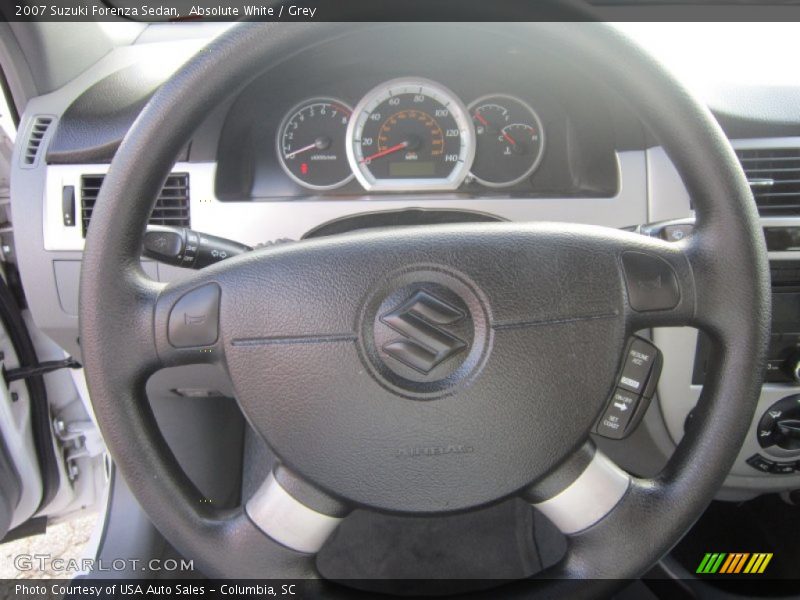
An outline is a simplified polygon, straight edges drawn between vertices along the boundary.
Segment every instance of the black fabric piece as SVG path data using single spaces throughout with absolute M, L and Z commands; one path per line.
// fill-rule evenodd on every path
M 513 580 L 531 576 L 542 569 L 541 558 L 533 538 L 534 512 L 531 506 L 515 498 L 478 511 L 443 517 L 400 517 L 359 510 L 343 522 L 336 534 L 317 556 L 317 565 L 322 577 L 348 585 L 348 581 L 367 591 L 390 592 L 397 594 L 430 594 L 441 590 L 442 580 L 447 580 L 448 591 L 466 591 L 490 585 L 492 581 Z

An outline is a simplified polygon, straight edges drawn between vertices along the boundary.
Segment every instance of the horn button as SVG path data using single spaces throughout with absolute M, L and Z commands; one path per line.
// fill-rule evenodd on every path
M 491 334 L 485 300 L 466 279 L 442 270 L 412 269 L 389 278 L 377 288 L 362 312 L 359 342 L 359 348 L 371 373 L 381 385 L 400 395 L 421 400 L 431 400 L 451 392 L 461 384 L 467 383 L 478 373 L 490 346 Z
M 583 444 L 611 392 L 626 337 L 624 291 L 613 249 L 569 242 L 526 244 L 512 236 L 490 261 L 479 243 L 456 255 L 447 243 L 399 236 L 385 242 L 397 245 L 391 253 L 378 246 L 366 254 L 363 240 L 384 243 L 383 237 L 321 241 L 260 252 L 231 274 L 230 286 L 221 276 L 221 328 L 227 365 L 241 406 L 248 419 L 285 465 L 334 496 L 361 506 L 402 513 L 433 513 L 468 509 L 509 496 L 545 475 Z

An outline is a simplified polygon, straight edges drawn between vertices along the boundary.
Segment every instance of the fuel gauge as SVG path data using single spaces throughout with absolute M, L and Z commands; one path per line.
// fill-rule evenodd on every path
M 486 186 L 498 188 L 511 186 L 520 182 L 531 175 L 539 165 L 543 156 L 544 144 L 544 133 L 541 121 L 533 108 L 518 98 L 507 95 L 495 94 L 477 99 L 470 105 L 469 109 L 476 131 L 476 152 L 471 171 L 472 176 L 480 183 Z

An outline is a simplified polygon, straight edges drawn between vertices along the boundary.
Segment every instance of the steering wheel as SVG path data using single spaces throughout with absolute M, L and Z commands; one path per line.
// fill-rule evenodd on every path
M 195 56 L 156 93 L 127 134 L 105 179 L 86 240 L 81 283 L 81 344 L 89 388 L 99 424 L 118 468 L 157 528 L 183 554 L 196 560 L 206 575 L 227 578 L 316 578 L 314 555 L 354 506 L 397 513 L 433 515 L 474 509 L 518 494 L 533 504 L 569 537 L 565 558 L 533 579 L 509 584 L 503 594 L 580 597 L 607 593 L 621 580 L 638 577 L 674 545 L 700 515 L 722 483 L 742 443 L 754 411 L 769 332 L 770 298 L 767 258 L 755 204 L 732 149 L 710 113 L 654 61 L 609 26 L 595 23 L 505 25 L 501 34 L 524 40 L 531 35 L 603 77 L 626 97 L 669 154 L 692 197 L 697 216 L 694 233 L 678 244 L 607 228 L 561 223 L 479 223 L 360 232 L 263 248 L 217 264 L 166 285 L 147 278 L 139 262 L 147 219 L 174 159 L 204 116 L 235 89 L 284 57 L 373 25 L 252 24 L 234 26 Z M 634 478 L 593 447 L 588 436 L 614 388 L 626 341 L 634 331 L 657 326 L 692 326 L 706 331 L 716 348 L 694 421 L 663 471 L 653 479 Z M 281 463 L 238 510 L 220 510 L 202 502 L 161 436 L 145 397 L 145 381 L 157 369 L 196 363 L 219 363 L 229 372 L 241 410 Z M 345 589 L 320 580 L 318 590 L 333 593 Z

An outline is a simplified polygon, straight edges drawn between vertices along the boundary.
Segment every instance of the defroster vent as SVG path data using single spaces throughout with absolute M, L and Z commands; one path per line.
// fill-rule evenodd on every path
M 30 134 L 22 159 L 23 166 L 30 168 L 37 164 L 44 139 L 47 132 L 54 119 L 53 117 L 45 116 L 37 116 L 34 120 L 31 126 Z
M 189 177 L 188 173 L 173 173 L 168 178 L 158 198 L 153 211 L 149 220 L 149 224 L 182 227 L 190 227 L 190 200 Z M 81 203 L 83 236 L 86 236 L 93 210 L 99 191 L 104 179 L 104 174 L 96 175 L 82 175 L 81 180 Z

